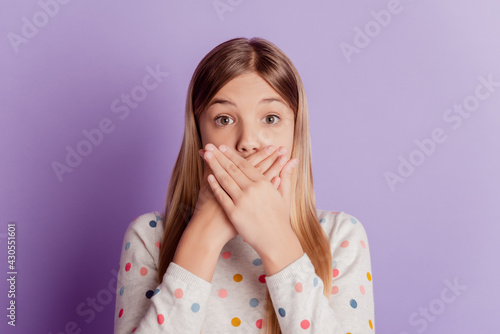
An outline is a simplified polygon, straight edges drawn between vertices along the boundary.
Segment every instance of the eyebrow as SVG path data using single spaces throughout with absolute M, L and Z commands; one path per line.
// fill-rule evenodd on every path
M 217 103 L 224 104 L 229 104 L 235 107 L 236 107 L 236 104 L 229 100 L 220 98 L 216 98 L 212 100 L 212 102 L 206 107 L 208 108 L 215 104 L 219 104 Z M 265 98 L 260 101 L 259 102 L 258 104 L 268 103 L 275 102 L 279 102 L 286 106 L 288 106 L 282 99 L 278 98 L 271 97 L 269 98 Z

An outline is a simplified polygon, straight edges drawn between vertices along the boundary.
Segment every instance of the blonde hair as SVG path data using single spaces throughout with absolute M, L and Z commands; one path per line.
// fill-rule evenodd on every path
M 165 230 L 161 245 L 158 269 L 158 283 L 160 284 L 167 269 L 173 258 L 179 242 L 187 224 L 190 220 L 197 202 L 203 175 L 203 163 L 199 157 L 198 150 L 202 148 L 202 144 L 198 121 L 201 113 L 220 88 L 236 76 L 249 72 L 256 72 L 274 88 L 293 110 L 295 117 L 293 146 L 290 159 L 299 158 L 299 163 L 293 173 L 291 192 L 291 226 L 315 268 L 316 273 L 324 282 L 324 294 L 329 300 L 332 282 L 332 257 L 328 239 L 317 219 L 311 160 L 311 149 L 306 96 L 300 76 L 291 61 L 282 50 L 272 43 L 262 38 L 255 37 L 250 39 L 244 38 L 235 38 L 219 44 L 204 57 L 195 70 L 188 89 L 185 113 L 185 125 L 183 141 L 169 182 L 164 218 Z M 267 303 L 263 321 L 263 327 L 267 334 L 276 334 L 281 333 L 278 320 L 268 290 L 266 296 Z

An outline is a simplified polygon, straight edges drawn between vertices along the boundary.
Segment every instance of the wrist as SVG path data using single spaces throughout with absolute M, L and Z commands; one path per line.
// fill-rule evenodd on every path
M 267 276 L 273 275 L 280 271 L 303 256 L 304 252 L 299 240 L 292 230 L 291 233 L 289 233 L 276 240 L 265 249 L 259 252 L 258 252 L 263 263 Z

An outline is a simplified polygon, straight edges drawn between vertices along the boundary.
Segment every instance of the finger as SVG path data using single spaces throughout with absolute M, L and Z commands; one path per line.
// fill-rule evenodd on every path
M 267 169 L 268 170 L 264 172 L 264 174 L 268 179 L 271 179 L 273 176 L 280 175 L 281 172 L 283 168 L 289 159 L 286 155 L 280 155 L 276 157 L 276 158 L 272 163 L 271 167 Z
M 246 158 L 252 165 L 256 167 L 259 164 L 265 159 L 269 156 L 273 155 L 277 150 L 277 147 L 273 145 L 269 145 L 264 149 Z
M 216 148 L 213 151 L 220 164 L 224 169 L 232 178 L 238 185 L 242 190 L 248 187 L 254 182 L 258 180 L 264 179 L 264 176 L 253 166 L 249 162 L 234 151 L 225 145 L 220 145 L 219 148 L 223 150 L 220 150 Z
M 291 198 L 291 185 L 294 169 L 295 171 L 298 161 L 297 157 L 294 159 L 290 160 L 282 170 L 280 174 L 281 182 L 280 186 L 279 186 L 278 190 L 284 199 L 286 204 L 290 210 Z
M 234 208 L 234 204 L 233 201 L 223 188 L 221 186 L 216 179 L 213 174 L 210 174 L 207 178 L 211 189 L 214 195 L 214 196 L 220 204 L 228 216 L 229 218 L 229 212 Z
M 205 153 L 204 157 L 212 171 L 218 183 L 229 195 L 234 201 L 238 198 L 242 191 L 241 184 L 246 184 L 246 182 L 251 182 L 236 165 L 232 162 L 212 144 L 208 144 L 207 148 L 211 147 L 214 150 L 209 150 Z M 242 159 L 247 163 L 246 160 Z

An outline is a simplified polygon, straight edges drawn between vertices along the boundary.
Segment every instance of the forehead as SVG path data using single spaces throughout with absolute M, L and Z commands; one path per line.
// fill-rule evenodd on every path
M 253 72 L 240 75 L 232 79 L 228 82 L 216 93 L 207 106 L 207 109 L 214 106 L 222 106 L 234 108 L 238 108 L 244 103 L 250 103 L 261 107 L 269 105 L 283 109 L 289 109 L 290 113 L 292 110 L 283 98 L 258 74 Z

